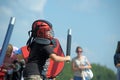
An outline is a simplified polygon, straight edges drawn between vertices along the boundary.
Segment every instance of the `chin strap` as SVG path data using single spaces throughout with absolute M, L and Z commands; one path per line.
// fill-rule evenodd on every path
M 35 38 L 33 42 L 35 42 L 39 44 L 49 45 L 51 42 L 49 39 L 41 38 Z

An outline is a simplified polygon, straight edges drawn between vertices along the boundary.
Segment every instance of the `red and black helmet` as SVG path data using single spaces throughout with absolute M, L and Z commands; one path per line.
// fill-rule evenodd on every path
M 54 37 L 54 33 L 52 28 L 52 24 L 49 22 L 45 20 L 37 20 L 33 22 L 32 27 L 32 37 L 33 35 L 35 39 L 35 37 L 41 38 L 50 39 L 50 40 Z

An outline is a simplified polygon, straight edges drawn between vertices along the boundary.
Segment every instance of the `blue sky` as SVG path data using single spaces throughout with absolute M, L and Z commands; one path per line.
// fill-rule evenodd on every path
M 18 47 L 19 48 L 24 45 L 25 45 L 28 38 L 28 31 L 31 30 L 31 26 L 34 20 L 40 19 L 44 19 L 47 20 L 52 23 L 55 34 L 55 37 L 59 39 L 64 52 L 66 52 L 66 45 L 67 31 L 70 27 L 72 30 L 72 44 L 71 57 L 77 56 L 76 55 L 75 50 L 76 46 L 80 46 L 84 49 L 84 53 L 82 54 L 86 55 L 91 63 L 97 63 L 105 66 L 115 71 L 116 71 L 116 68 L 114 67 L 113 58 L 117 45 L 117 42 L 120 41 L 120 0 L 69 0 L 0 0 L 0 35 L 1 39 L 0 42 L 0 46 L 1 46 L 4 39 L 5 33 L 7 29 L 9 21 L 12 16 L 16 17 L 16 21 L 15 24 L 10 41 L 13 45 Z

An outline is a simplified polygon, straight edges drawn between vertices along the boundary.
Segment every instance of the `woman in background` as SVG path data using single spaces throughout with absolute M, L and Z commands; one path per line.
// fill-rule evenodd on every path
M 84 77 L 84 80 L 91 80 L 89 79 L 86 77 L 85 78 L 84 70 L 87 69 L 93 68 L 91 66 L 91 65 L 88 60 L 87 57 L 82 55 L 83 50 L 82 49 L 80 46 L 77 46 L 76 50 L 77 56 L 72 59 L 72 69 L 74 73 L 74 80 L 83 80 Z

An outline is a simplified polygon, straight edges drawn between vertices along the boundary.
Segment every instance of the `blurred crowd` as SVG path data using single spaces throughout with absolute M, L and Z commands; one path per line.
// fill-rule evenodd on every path
M 8 44 L 8 45 L 5 55 L 3 62 L 2 66 L 1 64 L 0 67 L 0 80 L 22 80 L 22 72 L 25 66 L 25 63 L 24 58 L 23 60 L 21 53 L 22 55 L 22 53 L 21 49 L 20 49 L 16 47 L 11 44 Z

